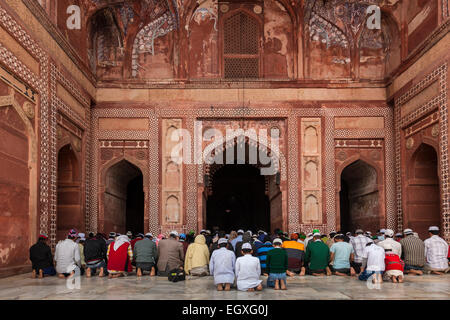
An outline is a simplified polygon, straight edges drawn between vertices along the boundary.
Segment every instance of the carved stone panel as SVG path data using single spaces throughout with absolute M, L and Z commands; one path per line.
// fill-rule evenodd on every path
M 321 135 L 321 118 L 303 118 L 301 121 L 301 149 L 300 153 L 301 173 L 301 181 L 302 217 L 302 222 L 305 224 L 322 224 L 322 218 L 322 165 L 321 154 L 322 150 Z
M 178 129 L 182 129 L 182 119 L 162 119 L 162 167 L 163 172 L 162 181 L 162 224 L 181 224 L 183 220 L 182 218 L 183 198 L 183 165 L 180 156 L 182 155 L 172 157 L 172 149 L 180 142 L 172 140 L 173 135 Z

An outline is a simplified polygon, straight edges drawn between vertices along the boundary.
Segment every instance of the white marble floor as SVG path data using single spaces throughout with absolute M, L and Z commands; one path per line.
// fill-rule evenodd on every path
M 277 291 L 266 288 L 261 292 L 250 293 L 237 291 L 235 288 L 228 292 L 219 292 L 215 290 L 212 277 L 194 278 L 178 283 L 172 283 L 162 277 L 148 277 L 138 278 L 133 274 L 124 278 L 112 279 L 95 277 L 91 278 L 81 277 L 79 289 L 71 289 L 66 285 L 66 281 L 55 277 L 51 277 L 43 279 L 31 279 L 30 273 L 7 278 L 0 279 L 0 300 L 25 300 L 29 299 L 38 300 L 109 300 L 113 299 L 148 300 L 164 300 L 168 298 L 176 300 L 270 300 L 274 299 L 287 300 L 353 300 L 404 299 L 450 300 L 450 274 L 442 276 L 425 275 L 420 277 L 416 276 L 407 276 L 404 284 L 397 284 L 384 282 L 379 288 L 371 288 L 366 283 L 353 278 L 344 278 L 335 276 L 318 278 L 312 276 L 288 278 L 288 291 Z

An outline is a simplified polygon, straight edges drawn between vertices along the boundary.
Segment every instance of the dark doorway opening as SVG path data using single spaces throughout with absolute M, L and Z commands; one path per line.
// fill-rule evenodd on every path
M 81 206 L 81 176 L 79 164 L 71 145 L 69 144 L 60 149 L 58 156 L 57 181 L 57 219 L 56 241 L 61 240 L 65 238 L 70 229 L 75 228 L 80 231 L 84 229 L 84 223 L 83 214 Z
M 225 165 L 216 171 L 213 178 L 212 193 L 208 198 L 207 203 L 207 228 L 211 229 L 216 226 L 220 229 L 227 231 L 242 229 L 256 231 L 260 229 L 270 231 L 270 203 L 266 192 L 265 176 L 260 174 L 260 169 L 254 166 L 246 164 L 235 164 L 233 165 Z
M 144 232 L 144 219 L 145 195 L 143 187 L 143 175 L 140 169 L 126 160 L 122 160 L 108 169 L 106 175 L 104 199 L 104 220 L 105 232 L 113 231 L 123 233 L 127 231 L 132 231 L 133 233 Z
M 440 192 L 438 170 L 438 154 L 432 146 L 425 144 L 421 144 L 412 156 L 411 161 L 408 167 L 408 182 L 406 200 L 406 205 L 407 209 L 405 213 L 407 218 L 407 227 L 413 229 L 423 239 L 428 238 L 428 230 L 429 226 L 440 226 Z
M 342 172 L 341 176 L 340 207 L 340 213 L 341 231 L 346 232 L 353 232 L 357 229 L 369 230 L 374 231 L 380 229 L 380 215 L 379 196 L 378 179 L 376 169 L 362 160 L 357 160 L 346 167 Z
M 144 233 L 144 200 L 143 181 L 143 177 L 141 172 L 137 177 L 133 179 L 128 183 L 127 190 L 126 213 L 126 229 L 135 233 L 139 232 Z

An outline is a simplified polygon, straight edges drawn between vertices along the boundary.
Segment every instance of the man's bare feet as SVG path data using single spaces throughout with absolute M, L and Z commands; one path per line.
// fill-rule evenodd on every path
M 403 276 L 398 276 L 397 278 L 399 283 L 403 283 Z
M 44 274 L 42 269 L 39 269 L 39 277 L 38 275 L 39 279 L 40 279 L 44 278 Z
M 383 283 L 383 279 L 381 274 L 377 274 L 376 276 L 377 276 L 379 283 Z
M 254 292 L 256 290 L 253 288 L 251 288 L 246 291 L 250 292 Z
M 256 288 L 257 291 L 262 291 L 263 289 L 263 288 L 262 284 L 259 284 Z
M 331 276 L 332 275 L 331 271 L 329 267 L 326 267 L 326 274 L 327 276 Z
M 230 283 L 226 283 L 225 286 L 225 291 L 230 291 L 231 287 L 231 284 Z
M 350 269 L 350 276 L 353 276 L 351 277 L 356 276 L 356 272 L 352 266 Z
M 142 277 L 142 272 L 141 268 L 137 268 L 137 277 Z
M 36 270 L 33 269 L 32 274 L 32 278 L 35 279 L 36 277 Z
M 285 281 L 281 280 L 280 279 L 281 289 L 282 290 L 287 290 L 286 284 Z
M 346 277 L 347 275 L 347 274 L 339 272 L 335 272 L 335 275 L 339 276 L 343 276 Z
M 104 277 L 104 268 L 100 268 L 99 277 Z
M 438 275 L 444 275 L 444 273 L 443 272 L 435 271 L 431 271 L 431 274 Z
M 63 274 L 59 273 L 58 274 L 58 278 L 63 279 L 65 279 L 65 276 Z
M 150 274 L 151 277 L 155 276 L 156 272 L 155 271 L 155 267 L 152 267 Z
M 424 275 L 422 274 L 424 273 L 420 270 L 411 269 L 407 272 L 418 276 Z
M 288 270 L 287 269 L 286 274 L 290 277 L 294 277 L 295 275 L 295 273 Z
M 88 268 L 86 270 L 86 277 L 89 278 L 92 276 L 91 270 L 92 269 Z
M 392 276 L 391 279 L 393 283 L 397 283 L 398 282 L 396 277 L 394 276 Z
M 306 272 L 306 270 L 304 266 L 303 268 L 302 266 L 301 271 L 299 275 L 300 276 L 305 276 Z
M 218 284 L 217 287 L 217 291 L 223 291 L 223 285 L 222 284 Z
M 280 280 L 276 280 L 275 283 L 274 291 L 275 290 L 280 290 L 279 281 Z

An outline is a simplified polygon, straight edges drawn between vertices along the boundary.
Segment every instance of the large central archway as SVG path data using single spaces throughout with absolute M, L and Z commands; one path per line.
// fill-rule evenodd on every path
M 215 226 L 227 231 L 240 229 L 251 230 L 257 229 L 270 230 L 270 203 L 268 197 L 265 192 L 266 188 L 265 177 L 260 174 L 260 170 L 252 165 L 244 164 L 235 164 L 222 166 L 214 175 L 212 189 L 212 194 L 207 201 L 207 226 L 210 230 Z
M 206 226 L 209 230 L 216 227 L 227 232 L 240 229 L 256 231 L 260 229 L 268 231 L 276 227 L 282 227 L 276 223 L 283 222 L 278 217 L 282 211 L 281 192 L 279 186 L 279 176 L 275 173 L 271 175 L 262 175 L 260 160 L 256 161 L 256 156 L 252 160 L 251 154 L 256 155 L 257 147 L 243 142 L 228 146 L 220 156 L 223 156 L 224 164 L 210 164 L 207 185 L 206 212 Z M 229 152 L 234 152 L 234 162 L 227 161 L 227 156 Z M 243 150 L 246 158 L 238 160 L 238 153 Z

